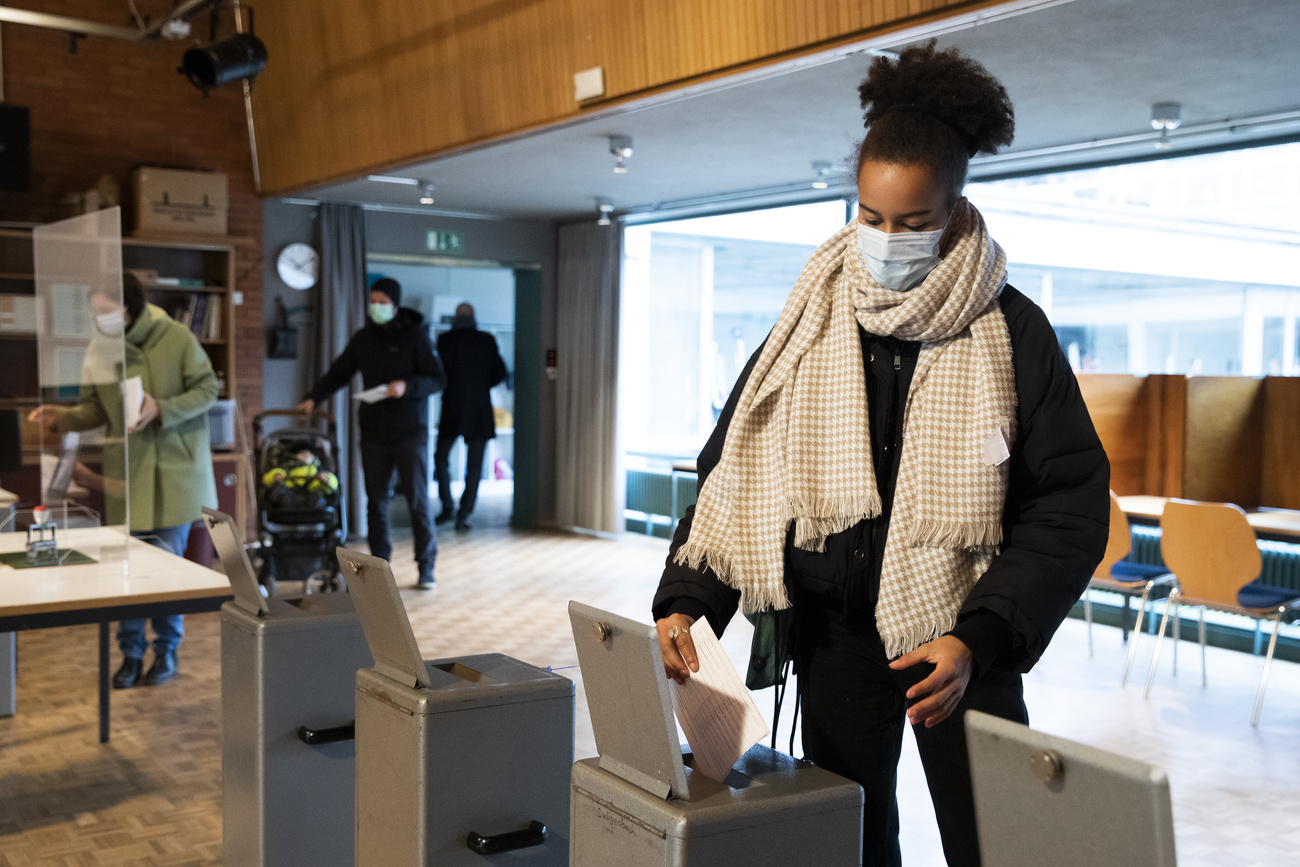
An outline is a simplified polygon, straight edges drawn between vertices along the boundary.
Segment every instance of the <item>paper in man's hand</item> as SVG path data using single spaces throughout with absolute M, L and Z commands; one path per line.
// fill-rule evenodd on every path
M 368 404 L 373 404 L 388 397 L 388 384 L 382 384 L 354 394 L 353 399 L 361 401 Z
M 692 625 L 691 634 L 699 662 L 699 670 L 692 673 L 684 684 L 669 682 L 675 713 L 694 755 L 693 769 L 723 783 L 738 759 L 770 731 L 743 682 L 705 618 L 701 618 Z

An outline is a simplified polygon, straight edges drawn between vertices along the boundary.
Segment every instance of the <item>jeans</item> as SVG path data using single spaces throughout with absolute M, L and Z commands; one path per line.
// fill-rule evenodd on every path
M 465 486 L 457 513 L 459 518 L 468 518 L 476 504 L 477 494 L 482 474 L 482 466 L 488 439 L 480 437 L 465 438 L 467 453 L 466 459 Z M 455 434 L 444 434 L 440 429 L 436 444 L 434 458 L 435 474 L 438 484 L 439 497 L 443 512 L 450 513 L 453 508 L 453 500 L 450 487 L 451 483 L 448 464 L 449 454 L 457 438 Z
M 184 555 L 192 524 L 184 524 L 178 526 L 159 528 L 149 531 L 133 531 L 131 535 L 180 556 Z M 175 651 L 181 642 L 184 634 L 183 614 L 151 618 L 155 634 L 154 651 L 156 656 Z M 142 659 L 148 646 L 146 634 L 146 619 L 121 620 L 117 635 L 118 644 L 125 658 Z
M 807 596 L 800 597 L 798 629 L 798 683 L 804 716 L 802 729 L 805 758 L 864 787 L 863 865 L 901 865 L 898 806 L 896 796 L 897 768 L 906 721 L 906 691 L 934 670 L 932 664 L 919 664 L 900 671 L 891 670 L 874 622 L 847 624 L 836 603 L 822 605 Z M 932 728 L 912 727 L 929 787 L 947 863 L 952 867 L 978 867 L 980 861 L 963 716 L 969 708 L 1027 724 L 1020 675 L 992 668 L 970 684 L 952 714 Z
M 391 561 L 392 548 L 389 536 L 389 501 L 392 495 L 391 479 L 395 468 L 408 503 L 413 526 L 415 557 L 422 574 L 432 574 L 437 551 L 428 494 L 429 474 L 427 456 L 427 432 L 389 444 L 361 441 L 362 467 L 367 498 L 368 538 L 371 555 Z

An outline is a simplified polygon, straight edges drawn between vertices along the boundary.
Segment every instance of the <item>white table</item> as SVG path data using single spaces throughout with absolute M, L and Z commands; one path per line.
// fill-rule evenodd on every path
M 0 632 L 91 623 L 99 623 L 99 666 L 100 742 L 109 740 L 109 623 L 118 620 L 217 610 L 232 595 L 225 575 L 110 528 L 60 530 L 58 536 L 60 548 L 72 548 L 101 562 L 90 564 L 14 569 L 0 565 Z M 26 537 L 24 533 L 0 533 L 0 552 L 25 551 Z
M 1300 542 L 1300 511 L 1264 508 L 1255 510 L 1246 510 L 1246 517 L 1259 539 L 1295 543 Z M 1121 507 L 1132 522 L 1158 526 L 1165 504 L 1169 498 L 1149 495 L 1130 495 L 1117 497 Z

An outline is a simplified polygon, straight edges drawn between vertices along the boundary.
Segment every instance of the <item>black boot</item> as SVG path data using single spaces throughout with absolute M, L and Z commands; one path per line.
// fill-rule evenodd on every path
M 455 511 L 452 506 L 444 504 L 442 509 L 433 521 L 437 525 L 441 525 L 451 520 L 455 515 Z
M 153 663 L 143 680 L 145 685 L 155 685 L 167 682 L 175 678 L 178 672 L 176 651 L 172 650 L 161 654 L 155 653 L 155 658 Z
M 112 681 L 114 688 L 119 689 L 132 688 L 139 683 L 143 670 L 142 659 L 126 657 L 120 667 L 114 675 Z

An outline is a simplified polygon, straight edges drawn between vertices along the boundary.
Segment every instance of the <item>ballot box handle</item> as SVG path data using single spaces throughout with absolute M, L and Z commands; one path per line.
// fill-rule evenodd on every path
M 478 854 L 495 854 L 544 844 L 547 837 L 547 828 L 544 823 L 534 820 L 524 829 L 488 837 L 472 832 L 468 834 L 466 841 L 467 847 Z
M 301 741 L 309 745 L 317 745 L 355 739 L 355 721 L 345 725 L 331 728 L 317 729 L 312 729 L 304 725 L 298 728 L 298 736 Z

